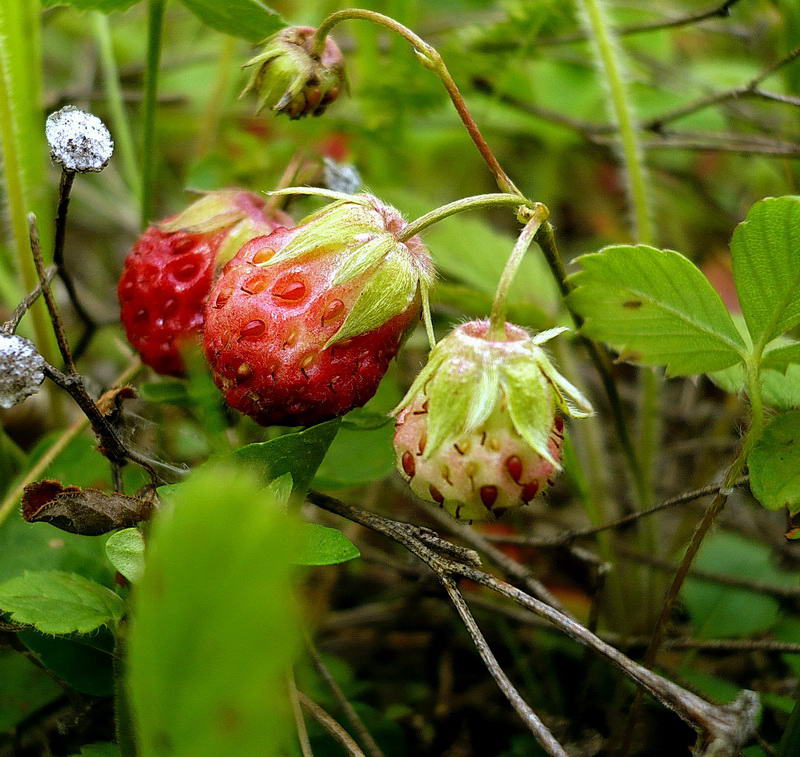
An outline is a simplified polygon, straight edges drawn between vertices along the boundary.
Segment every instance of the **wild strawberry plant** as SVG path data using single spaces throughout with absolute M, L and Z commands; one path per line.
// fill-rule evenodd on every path
M 800 205 L 793 168 L 735 221 L 727 272 L 705 264 L 677 217 L 662 217 L 654 189 L 666 193 L 649 161 L 647 139 L 676 139 L 667 125 L 739 97 L 797 107 L 796 47 L 733 89 L 640 117 L 622 38 L 727 18 L 737 0 L 666 23 L 613 24 L 602 0 L 580 0 L 568 14 L 555 3 L 502 3 L 503 17 L 458 38 L 445 57 L 413 28 L 376 10 L 348 8 L 293 25 L 259 0 L 63 0 L 8 0 L 0 9 L 0 122 L 8 229 L 0 276 L 7 317 L 0 329 L 0 407 L 9 408 L 0 437 L 0 749 L 2 754 L 160 755 L 417 754 L 692 754 L 721 757 L 799 753 L 800 727 L 790 688 L 800 647 L 794 518 L 800 510 Z M 544 136 L 533 161 L 494 152 L 497 122 L 472 103 L 479 93 L 611 148 L 605 167 L 621 177 L 609 222 L 567 260 L 558 247 L 570 211 L 591 224 L 586 206 L 606 202 L 604 190 L 584 202 L 578 178 L 543 183 L 548 157 L 574 145 Z M 576 44 L 590 78 L 569 85 L 571 61 L 541 58 L 537 86 L 563 88 L 565 116 L 521 99 L 520 65 L 491 82 L 479 56 L 496 48 L 522 56 L 541 33 L 552 46 Z M 187 91 L 211 93 L 186 126 L 170 122 L 167 92 L 174 27 L 218 43 L 214 84 L 192 78 Z M 350 631 L 358 623 L 385 623 L 387 612 L 403 640 L 393 651 L 401 678 L 419 657 L 404 634 L 417 621 L 440 635 L 420 673 L 425 686 L 404 679 L 387 702 L 377 670 L 387 649 Z M 102 97 L 70 93 L 57 72 L 55 50 L 68 47 L 88 19 L 102 74 Z M 468 136 L 488 172 L 454 159 L 425 114 L 444 88 L 460 151 Z M 680 648 L 787 658 L 727 669 L 659 653 Z M 144 32 L 132 97 L 113 22 L 122 17 Z M 785 155 L 787 146 L 747 132 L 727 138 L 736 148 Z M 494 682 L 518 718 L 488 711 L 487 677 Z M 114 283 L 102 286 L 102 249 L 128 250 L 108 263 Z M 420 170 L 433 180 L 424 192 L 400 187 Z M 420 133 L 420 159 L 404 140 L 403 120 Z M 764 83 L 785 70 L 789 92 L 771 92 Z M 51 198 L 45 161 L 48 151 L 59 191 Z M 453 703 L 459 685 L 480 691 L 461 705 Z M 703 512 L 670 510 L 710 496 Z M 671 437 L 698 449 L 690 465 Z M 431 594 L 455 613 L 428 613 Z M 228 96 L 241 67 L 242 104 Z M 791 29 L 800 19 L 787 4 L 780 19 Z M 599 676 L 595 660 L 609 661 L 618 674 Z M 14 419 L 38 406 L 39 424 Z M 537 628 L 535 637 L 508 626 L 511 620 Z M 657 246 L 662 238 L 684 243 L 683 252 Z M 717 440 L 725 454 L 709 455 L 704 445 Z M 237 39 L 257 45 L 249 57 Z

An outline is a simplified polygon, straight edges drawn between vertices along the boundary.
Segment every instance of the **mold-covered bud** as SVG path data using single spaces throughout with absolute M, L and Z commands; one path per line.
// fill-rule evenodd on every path
M 0 333 L 0 407 L 9 408 L 21 402 L 38 391 L 44 379 L 44 372 L 45 362 L 31 341 L 16 335 L 8 335 Z
M 66 106 L 48 116 L 45 130 L 51 153 L 52 160 L 62 166 L 65 171 L 84 173 L 89 172 L 97 172 L 103 170 L 108 163 L 113 153 L 114 143 L 106 126 L 97 116 L 72 106 Z
M 324 157 L 324 183 L 327 188 L 334 191 L 350 194 L 356 193 L 361 189 L 362 183 L 362 179 L 358 170 L 352 163 L 338 162 L 328 157 Z
M 394 413 L 398 419 L 394 443 L 398 468 L 416 495 L 441 506 L 458 519 L 470 521 L 496 518 L 507 509 L 527 504 L 552 483 L 552 478 L 558 473 L 565 425 L 558 411 L 574 417 L 585 417 L 593 412 L 589 403 L 578 390 L 557 372 L 540 345 L 566 329 L 555 329 L 532 336 L 518 326 L 506 323 L 504 340 L 492 336 L 489 321 L 471 321 L 456 328 L 432 350 L 429 360 Z
M 279 114 L 286 113 L 292 120 L 311 114 L 319 117 L 335 99 L 346 85 L 343 57 L 337 45 L 330 37 L 326 38 L 324 48 L 320 55 L 316 55 L 313 50 L 315 31 L 314 27 L 295 26 L 284 29 L 265 40 L 261 52 L 245 64 L 245 68 L 255 67 L 242 95 L 252 91 L 257 95 L 257 113 L 267 107 Z

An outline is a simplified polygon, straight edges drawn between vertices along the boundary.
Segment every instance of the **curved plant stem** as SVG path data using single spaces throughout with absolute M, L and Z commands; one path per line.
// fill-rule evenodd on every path
M 331 14 L 317 28 L 314 41 L 314 53 L 318 56 L 322 54 L 328 33 L 339 23 L 346 20 L 364 20 L 381 25 L 402 36 L 414 49 L 423 65 L 435 73 L 442 82 L 471 138 L 493 175 L 501 191 L 520 195 L 519 191 L 500 165 L 471 114 L 457 85 L 451 75 L 438 51 L 405 26 L 393 19 L 378 12 L 362 9 L 345 9 Z
M 155 128 L 156 104 L 165 0 L 148 0 L 148 22 L 147 53 L 144 83 L 143 118 L 143 167 L 141 209 L 141 226 L 146 226 L 152 216 L 155 173 Z
M 35 210 L 40 212 L 44 210 L 36 188 L 45 186 L 43 158 L 46 152 L 42 124 L 37 121 L 40 89 L 40 63 L 38 45 L 38 16 L 40 9 L 38 0 L 6 0 L 0 4 L 0 143 L 2 147 L 5 194 L 18 271 L 25 291 L 30 291 L 37 285 L 37 276 L 30 254 L 26 213 Z M 36 306 L 32 312 L 33 329 L 38 348 L 45 358 L 52 360 L 55 355 L 55 344 L 48 327 L 44 307 Z
M 464 211 L 485 207 L 508 206 L 530 206 L 531 202 L 519 194 L 495 193 L 474 196 L 460 199 L 435 209 L 409 223 L 397 237 L 399 241 L 404 242 L 436 223 L 448 217 Z
M 501 340 L 505 338 L 506 309 L 508 296 L 512 283 L 526 252 L 543 222 L 545 222 L 549 214 L 548 208 L 541 204 L 537 204 L 533 210 L 531 219 L 526 224 L 519 235 L 500 278 L 491 310 L 489 332 L 493 338 Z
M 635 222 L 634 230 L 637 241 L 646 244 L 654 244 L 655 234 L 650 206 L 646 172 L 637 133 L 637 127 L 624 78 L 623 66 L 602 0 L 581 0 L 589 30 L 589 35 L 593 42 L 609 92 L 611 109 L 619 131 L 622 158 L 628 182 L 628 189 Z
M 142 184 L 129 119 L 126 112 L 119 80 L 119 73 L 113 48 L 108 15 L 95 10 L 91 15 L 99 54 L 99 60 L 103 75 L 103 82 L 115 140 L 117 144 L 122 165 L 122 172 L 129 189 L 141 201 Z

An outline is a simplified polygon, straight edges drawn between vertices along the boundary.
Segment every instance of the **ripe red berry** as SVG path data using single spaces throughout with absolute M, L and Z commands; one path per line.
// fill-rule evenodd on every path
M 256 236 L 269 233 L 280 223 L 291 224 L 291 218 L 280 213 L 270 219 L 264 214 L 262 197 L 243 191 L 226 190 L 207 194 L 177 216 L 149 227 L 137 240 L 128 256 L 118 285 L 121 319 L 129 340 L 144 362 L 160 374 L 181 376 L 185 368 L 181 351 L 196 340 L 204 321 L 203 307 L 211 285 L 221 266 L 246 242 Z
M 416 237 L 401 243 L 394 237 L 405 225 L 398 213 L 369 196 L 359 195 L 351 202 L 337 202 L 292 229 L 278 229 L 270 235 L 252 240 L 232 259 L 213 288 L 206 306 L 205 351 L 216 381 L 229 404 L 264 425 L 310 425 L 342 414 L 365 403 L 374 393 L 404 336 L 420 315 L 421 292 L 431 276 L 428 252 Z

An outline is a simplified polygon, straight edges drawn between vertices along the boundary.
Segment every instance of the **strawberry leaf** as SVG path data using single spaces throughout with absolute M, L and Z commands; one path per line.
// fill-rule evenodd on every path
M 787 507 L 792 515 L 800 511 L 800 411 L 796 410 L 782 414 L 773 419 L 766 428 L 763 435 L 749 456 L 748 461 L 752 491 L 761 504 L 768 509 L 775 510 Z
M 87 633 L 105 625 L 114 626 L 124 612 L 123 600 L 111 590 L 80 575 L 57 571 L 29 572 L 0 584 L 0 610 L 10 613 L 15 622 L 32 625 L 41 632 L 53 634 Z
M 206 25 L 223 33 L 255 42 L 262 40 L 286 26 L 286 23 L 277 12 L 259 0 L 199 0 L 182 0 L 180 1 Z
M 607 342 L 620 352 L 621 360 L 652 365 L 665 365 L 670 375 L 685 375 L 717 370 L 733 365 L 741 360 L 746 347 L 719 295 L 695 265 L 680 253 L 642 245 L 630 246 L 611 246 L 597 253 L 582 256 L 578 260 L 584 269 L 571 278 L 577 288 L 569 295 L 572 306 L 585 320 L 583 331 L 587 336 Z
M 800 323 L 800 195 L 764 199 L 753 206 L 744 221 L 737 226 L 731 242 L 734 276 L 743 314 L 754 343 L 763 345 Z

